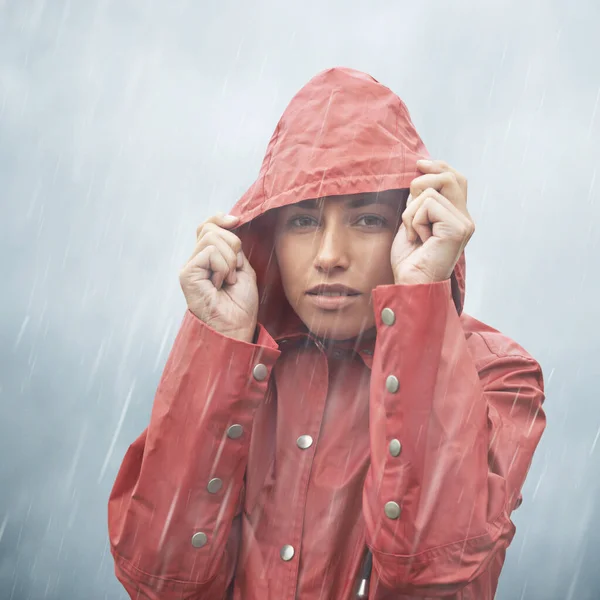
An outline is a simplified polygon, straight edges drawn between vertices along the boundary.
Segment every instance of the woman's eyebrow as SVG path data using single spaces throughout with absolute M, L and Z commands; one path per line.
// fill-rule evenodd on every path
M 367 196 L 351 197 L 345 203 L 347 207 L 352 209 L 377 204 L 382 204 L 394 207 L 398 207 L 399 203 L 398 198 L 394 198 L 372 195 Z M 290 206 L 294 206 L 306 210 L 316 210 L 321 209 L 326 199 L 310 199 L 298 202 Z
M 292 208 L 297 207 L 304 209 L 308 209 L 315 210 L 321 208 L 323 204 L 323 200 L 309 199 L 311 200 L 304 200 L 289 206 Z
M 370 205 L 377 204 L 382 204 L 394 207 L 398 207 L 399 203 L 398 198 L 391 198 L 372 196 L 366 196 L 364 197 L 354 198 L 349 200 L 346 205 L 350 208 L 358 208 Z

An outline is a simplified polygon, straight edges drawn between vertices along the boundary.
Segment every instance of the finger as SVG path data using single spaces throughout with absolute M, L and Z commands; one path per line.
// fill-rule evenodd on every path
M 243 251 L 242 249 L 238 255 L 238 267 L 240 271 L 254 278 L 257 276 L 250 262 Z
M 412 201 L 403 215 L 403 221 L 407 230 L 407 236 L 410 241 L 414 241 L 419 237 L 424 241 L 430 237 L 432 227 L 434 222 L 430 222 L 425 230 L 424 224 L 419 220 L 415 222 L 415 216 L 428 199 L 433 199 L 447 209 L 463 226 L 468 227 L 471 222 L 469 217 L 461 212 L 454 204 L 441 194 L 432 188 L 427 188 Z
M 412 225 L 416 211 L 418 210 L 425 197 L 422 193 L 420 196 L 414 197 L 410 196 L 407 202 L 407 206 L 402 215 L 402 221 L 406 230 L 406 237 L 411 243 L 417 239 L 417 235 Z
M 240 238 L 233 233 L 222 228 L 215 224 L 209 223 L 204 225 L 197 238 L 197 243 L 210 233 L 218 236 L 228 244 L 236 255 L 240 253 L 242 249 L 242 243 Z
M 425 173 L 438 174 L 446 172 L 451 173 L 454 175 L 459 185 L 465 196 L 467 195 L 468 182 L 465 176 L 457 170 L 444 161 L 440 160 L 427 159 L 417 160 L 417 167 L 421 172 Z
M 419 239 L 419 235 L 415 229 L 413 224 L 415 215 L 429 195 L 438 193 L 430 187 L 417 196 L 411 197 L 410 202 L 407 207 L 402 216 L 402 220 L 405 226 L 407 233 L 407 237 L 409 241 L 413 242 Z
M 450 172 L 457 176 L 457 178 L 463 177 L 461 173 L 446 162 L 441 160 L 429 159 L 421 159 L 416 162 L 418 170 L 424 173 L 432 173 L 436 174 L 446 172 Z
M 447 237 L 466 242 L 471 236 L 474 229 L 471 222 L 466 221 L 465 217 L 445 198 L 436 192 L 430 193 L 419 203 L 419 207 L 414 216 L 412 226 L 424 243 L 432 235 L 439 237 Z
M 218 247 L 226 258 L 232 269 L 237 268 L 237 256 L 241 250 L 241 241 L 234 235 L 220 228 L 207 231 L 197 242 L 196 246 L 199 251 L 209 245 L 214 245 Z
M 216 247 L 212 246 L 207 246 L 182 268 L 181 273 L 187 277 L 193 276 L 194 279 L 200 278 L 200 280 L 211 281 L 214 287 L 220 289 L 225 278 L 229 272 L 229 268 L 227 262 Z
M 464 209 L 466 206 L 466 199 L 464 194 L 455 175 L 449 172 L 445 172 L 434 174 L 426 174 L 416 178 L 411 183 L 411 195 L 416 198 L 427 189 L 431 188 L 439 192 L 459 208 Z
M 224 227 L 216 223 L 210 222 L 205 222 L 198 227 L 196 231 L 196 237 L 197 239 L 201 237 L 210 231 L 217 231 L 222 232 L 224 237 L 232 241 L 232 246 L 236 243 L 241 245 L 239 237 L 235 234 L 227 229 L 228 225 Z
M 214 246 L 209 246 L 204 250 L 211 250 L 207 253 L 208 263 L 208 268 L 210 271 L 210 279 L 217 290 L 220 290 L 230 271 L 229 266 L 227 262 L 219 250 L 219 249 Z
M 437 201 L 437 199 L 431 196 L 426 196 L 420 204 L 418 209 L 415 213 L 412 223 L 412 227 L 423 243 L 433 235 L 433 229 L 436 223 L 443 221 L 450 221 L 452 218 L 447 208 Z
M 209 218 L 198 226 L 196 232 L 196 236 L 199 237 L 202 229 L 207 225 L 215 225 L 222 228 L 226 229 L 230 229 L 235 227 L 239 222 L 239 218 L 232 215 L 226 215 L 222 213 L 217 213 Z
M 234 284 L 237 280 L 236 270 L 238 267 L 239 261 L 238 256 L 227 242 L 217 231 L 210 231 L 200 239 L 196 245 L 195 249 L 195 253 L 201 252 L 205 247 L 214 246 L 219 251 L 227 263 L 228 271 L 226 279 L 227 283 Z

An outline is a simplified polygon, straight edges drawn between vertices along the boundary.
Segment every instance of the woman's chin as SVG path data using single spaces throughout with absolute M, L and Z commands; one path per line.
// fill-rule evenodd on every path
M 374 326 L 374 322 L 365 321 L 354 323 L 344 323 L 343 325 L 339 323 L 328 323 L 322 318 L 311 321 L 304 321 L 307 327 L 313 335 L 319 338 L 335 341 L 343 341 L 353 339 L 359 336 L 363 336 Z

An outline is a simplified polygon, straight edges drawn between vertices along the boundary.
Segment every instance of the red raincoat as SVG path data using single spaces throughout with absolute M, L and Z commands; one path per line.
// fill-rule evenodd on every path
M 158 387 L 149 426 L 128 449 L 111 493 L 108 510 L 110 540 L 117 576 L 133 599 L 342 600 L 354 598 L 366 546 L 373 553 L 369 599 L 443 598 L 485 600 L 493 598 L 507 547 L 516 532 L 510 514 L 521 502 L 520 490 L 545 426 L 543 380 L 539 364 L 519 344 L 463 312 L 466 261 L 461 256 L 451 280 L 433 284 L 380 286 L 372 291 L 377 337 L 325 348 L 302 324 L 285 299 L 273 260 L 268 210 L 305 199 L 408 187 L 418 173 L 415 161 L 429 156 L 401 99 L 368 75 L 349 69 L 333 69 L 317 75 L 292 100 L 273 134 L 258 178 L 232 211 L 243 219 L 237 232 L 258 277 L 261 304 L 255 344 L 234 340 L 215 332 L 187 310 Z

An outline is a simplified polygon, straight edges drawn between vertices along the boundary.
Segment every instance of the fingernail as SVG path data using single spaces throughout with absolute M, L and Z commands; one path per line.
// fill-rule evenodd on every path
M 226 215 L 224 218 L 229 221 L 238 220 L 239 217 L 232 215 Z
M 243 266 L 243 256 L 242 252 L 238 252 L 237 257 L 237 267 L 240 268 Z
M 432 163 L 432 161 L 428 159 L 420 159 L 416 162 L 423 164 L 425 164 L 427 165 Z

